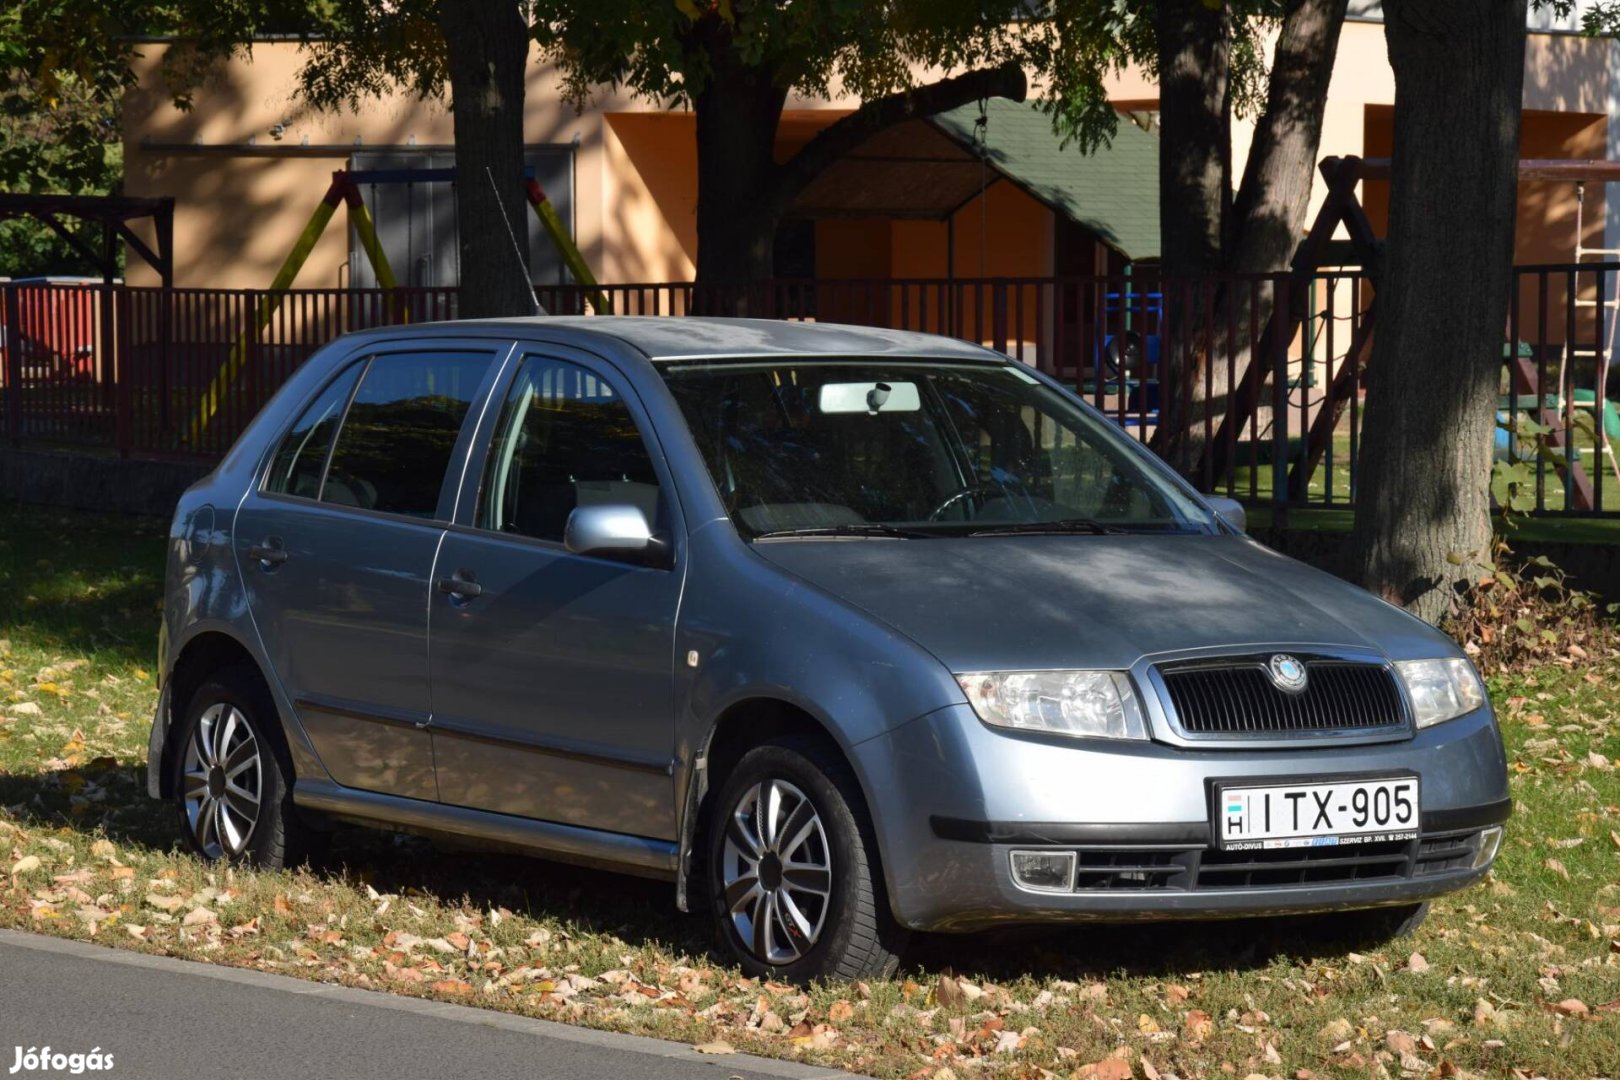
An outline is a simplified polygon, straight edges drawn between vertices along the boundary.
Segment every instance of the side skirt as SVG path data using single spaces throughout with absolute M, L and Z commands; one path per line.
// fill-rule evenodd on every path
M 679 866 L 679 849 L 674 842 L 518 817 L 343 787 L 325 780 L 299 779 L 294 786 L 293 799 L 298 806 L 361 824 L 444 837 L 474 844 L 485 844 L 616 871 L 665 880 L 675 880 Z

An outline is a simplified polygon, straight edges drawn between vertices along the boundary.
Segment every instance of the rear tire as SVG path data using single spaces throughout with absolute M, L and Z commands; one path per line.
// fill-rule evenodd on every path
M 243 664 L 220 671 L 199 685 L 172 733 L 175 749 L 170 764 L 171 787 L 186 848 L 206 860 L 244 863 L 265 868 L 282 868 L 300 863 L 321 848 L 328 835 L 305 824 L 291 798 L 294 775 L 275 706 L 257 670 Z
M 895 972 L 907 935 L 890 913 L 877 862 L 877 846 L 855 778 L 842 757 L 817 740 L 793 735 L 758 747 L 744 755 L 717 794 L 708 840 L 707 878 L 717 934 L 747 975 L 803 984 L 816 980 L 883 978 Z

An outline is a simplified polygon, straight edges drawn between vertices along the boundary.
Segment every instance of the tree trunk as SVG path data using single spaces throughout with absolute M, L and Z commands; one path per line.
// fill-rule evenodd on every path
M 1266 104 L 1255 128 L 1239 190 L 1232 207 L 1232 239 L 1227 266 L 1236 273 L 1261 273 L 1287 270 L 1302 233 L 1317 165 L 1324 111 L 1348 0 L 1291 0 L 1279 30 L 1269 77 Z
M 1275 43 L 1264 109 L 1258 118 L 1241 181 L 1230 213 L 1225 270 L 1237 274 L 1274 274 L 1288 270 L 1303 233 L 1319 155 L 1323 117 L 1348 0 L 1290 0 Z M 1260 333 L 1273 315 L 1277 292 L 1269 281 L 1227 285 L 1220 291 L 1214 321 L 1217 339 L 1208 392 L 1202 379 L 1191 388 L 1193 426 L 1189 432 L 1185 452 L 1189 461 L 1201 463 L 1209 451 L 1202 417 L 1211 414 L 1208 430 L 1215 431 L 1231 406 L 1226 388 L 1239 388 L 1252 361 L 1251 329 Z M 1276 421 L 1272 408 L 1266 403 L 1257 407 L 1257 431 Z
M 523 192 L 523 132 L 524 78 L 530 34 L 521 6 L 513 0 L 439 0 L 439 22 L 445 41 L 454 126 L 457 181 L 455 187 L 460 269 L 459 315 L 466 318 L 535 314 L 538 310 L 529 276 L 527 235 L 530 214 Z
M 1186 471 L 1195 457 L 1189 441 L 1200 420 L 1180 391 L 1190 386 L 1202 387 L 1209 343 L 1199 341 L 1196 330 L 1205 323 L 1212 298 L 1196 287 L 1181 287 L 1191 278 L 1218 273 L 1223 266 L 1227 219 L 1231 199 L 1230 94 L 1229 78 L 1231 23 L 1225 4 L 1211 8 L 1199 0 L 1159 0 L 1156 10 L 1160 95 L 1159 199 L 1162 273 L 1165 281 L 1165 307 L 1170 330 L 1161 359 L 1161 423 L 1154 444 L 1173 466 Z
M 1275 45 L 1264 108 L 1258 119 L 1239 188 L 1226 218 L 1218 270 L 1246 274 L 1274 273 L 1288 269 L 1302 232 L 1316 170 L 1322 119 L 1348 0 L 1289 0 Z M 1230 404 L 1224 400 L 1227 385 L 1239 385 L 1250 361 L 1249 327 L 1264 328 L 1275 300 L 1269 285 L 1222 289 L 1215 296 L 1208 349 L 1186 347 L 1183 367 L 1192 372 L 1192 385 L 1170 382 L 1178 399 L 1157 440 L 1167 455 L 1190 469 L 1205 455 L 1205 416 L 1211 414 L 1209 427 L 1212 431 Z M 1196 322 L 1180 324 L 1191 331 L 1201 330 L 1202 297 L 1188 295 L 1183 305 L 1192 309 Z M 1206 97 L 1203 129 L 1224 113 L 1224 102 Z M 1210 196 L 1204 194 L 1202 219 L 1208 219 Z M 1206 388 L 1204 364 L 1213 366 Z M 1199 233 L 1207 236 L 1209 225 L 1200 223 Z M 1186 199 L 1185 189 L 1177 189 L 1176 199 Z M 1170 207 L 1172 214 L 1184 213 L 1184 207 Z
M 1395 109 L 1387 256 L 1379 285 L 1379 323 L 1367 380 L 1367 406 L 1356 497 L 1357 515 L 1348 550 L 1350 573 L 1372 591 L 1435 623 L 1444 617 L 1490 556 L 1491 526 L 1489 498 L 1494 420 L 1503 358 L 1504 322 L 1511 286 L 1527 0 L 1384 0 L 1385 30 L 1395 81 Z
M 699 292 L 699 304 L 707 314 L 760 314 L 735 287 L 772 279 L 775 234 L 780 215 L 772 195 L 779 169 L 774 160 L 775 137 L 787 92 L 774 84 L 771 70 L 743 65 L 728 46 L 710 50 L 713 73 L 695 99 L 698 186 L 697 215 L 698 243 L 696 281 L 701 285 L 718 287 L 714 293 Z

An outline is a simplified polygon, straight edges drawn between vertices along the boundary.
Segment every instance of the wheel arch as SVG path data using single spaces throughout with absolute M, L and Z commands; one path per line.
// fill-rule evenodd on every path
M 219 672 L 237 667 L 251 670 L 264 687 L 267 699 L 272 700 L 270 685 L 257 659 L 245 645 L 231 634 L 218 630 L 204 630 L 192 637 L 182 646 L 165 678 L 158 720 L 153 729 L 161 727 L 162 735 L 149 750 L 153 756 L 149 768 L 154 770 L 158 796 L 167 799 L 173 796 L 172 760 L 178 744 L 167 736 L 198 689 L 209 678 Z
M 691 910 L 691 896 L 703 896 L 702 887 L 693 888 L 701 879 L 704 840 L 714 813 L 714 796 L 743 756 L 752 748 L 788 736 L 800 736 L 816 740 L 841 759 L 856 781 L 862 811 L 877 835 L 866 780 L 852 754 L 836 733 L 836 728 L 800 704 L 767 694 L 744 697 L 727 705 L 711 724 L 687 794 L 688 810 L 683 819 L 678 897 L 681 910 Z M 882 878 L 885 861 L 882 850 L 873 852 Z

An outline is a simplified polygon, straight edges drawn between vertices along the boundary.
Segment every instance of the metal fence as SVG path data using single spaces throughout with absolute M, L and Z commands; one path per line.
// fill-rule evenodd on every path
M 1113 277 L 780 281 L 731 288 L 667 283 L 540 287 L 536 296 L 552 314 L 594 314 L 598 295 L 612 314 L 662 317 L 720 313 L 927 331 L 982 343 L 1061 379 L 1133 435 L 1150 443 L 1207 491 L 1276 507 L 1342 507 L 1354 504 L 1365 373 L 1375 325 L 1375 288 L 1362 272 L 1351 270 L 1302 279 L 1274 274 L 1171 281 L 1143 272 Z M 351 330 L 456 317 L 454 289 L 260 291 L 12 284 L 0 286 L 0 422 L 10 444 L 99 448 L 129 455 L 217 459 L 294 369 L 324 343 Z M 1610 447 L 1620 436 L 1620 381 L 1610 375 L 1620 264 L 1521 267 L 1505 324 L 1503 377 L 1496 441 L 1498 502 L 1546 514 L 1611 514 L 1620 510 L 1620 479 Z

